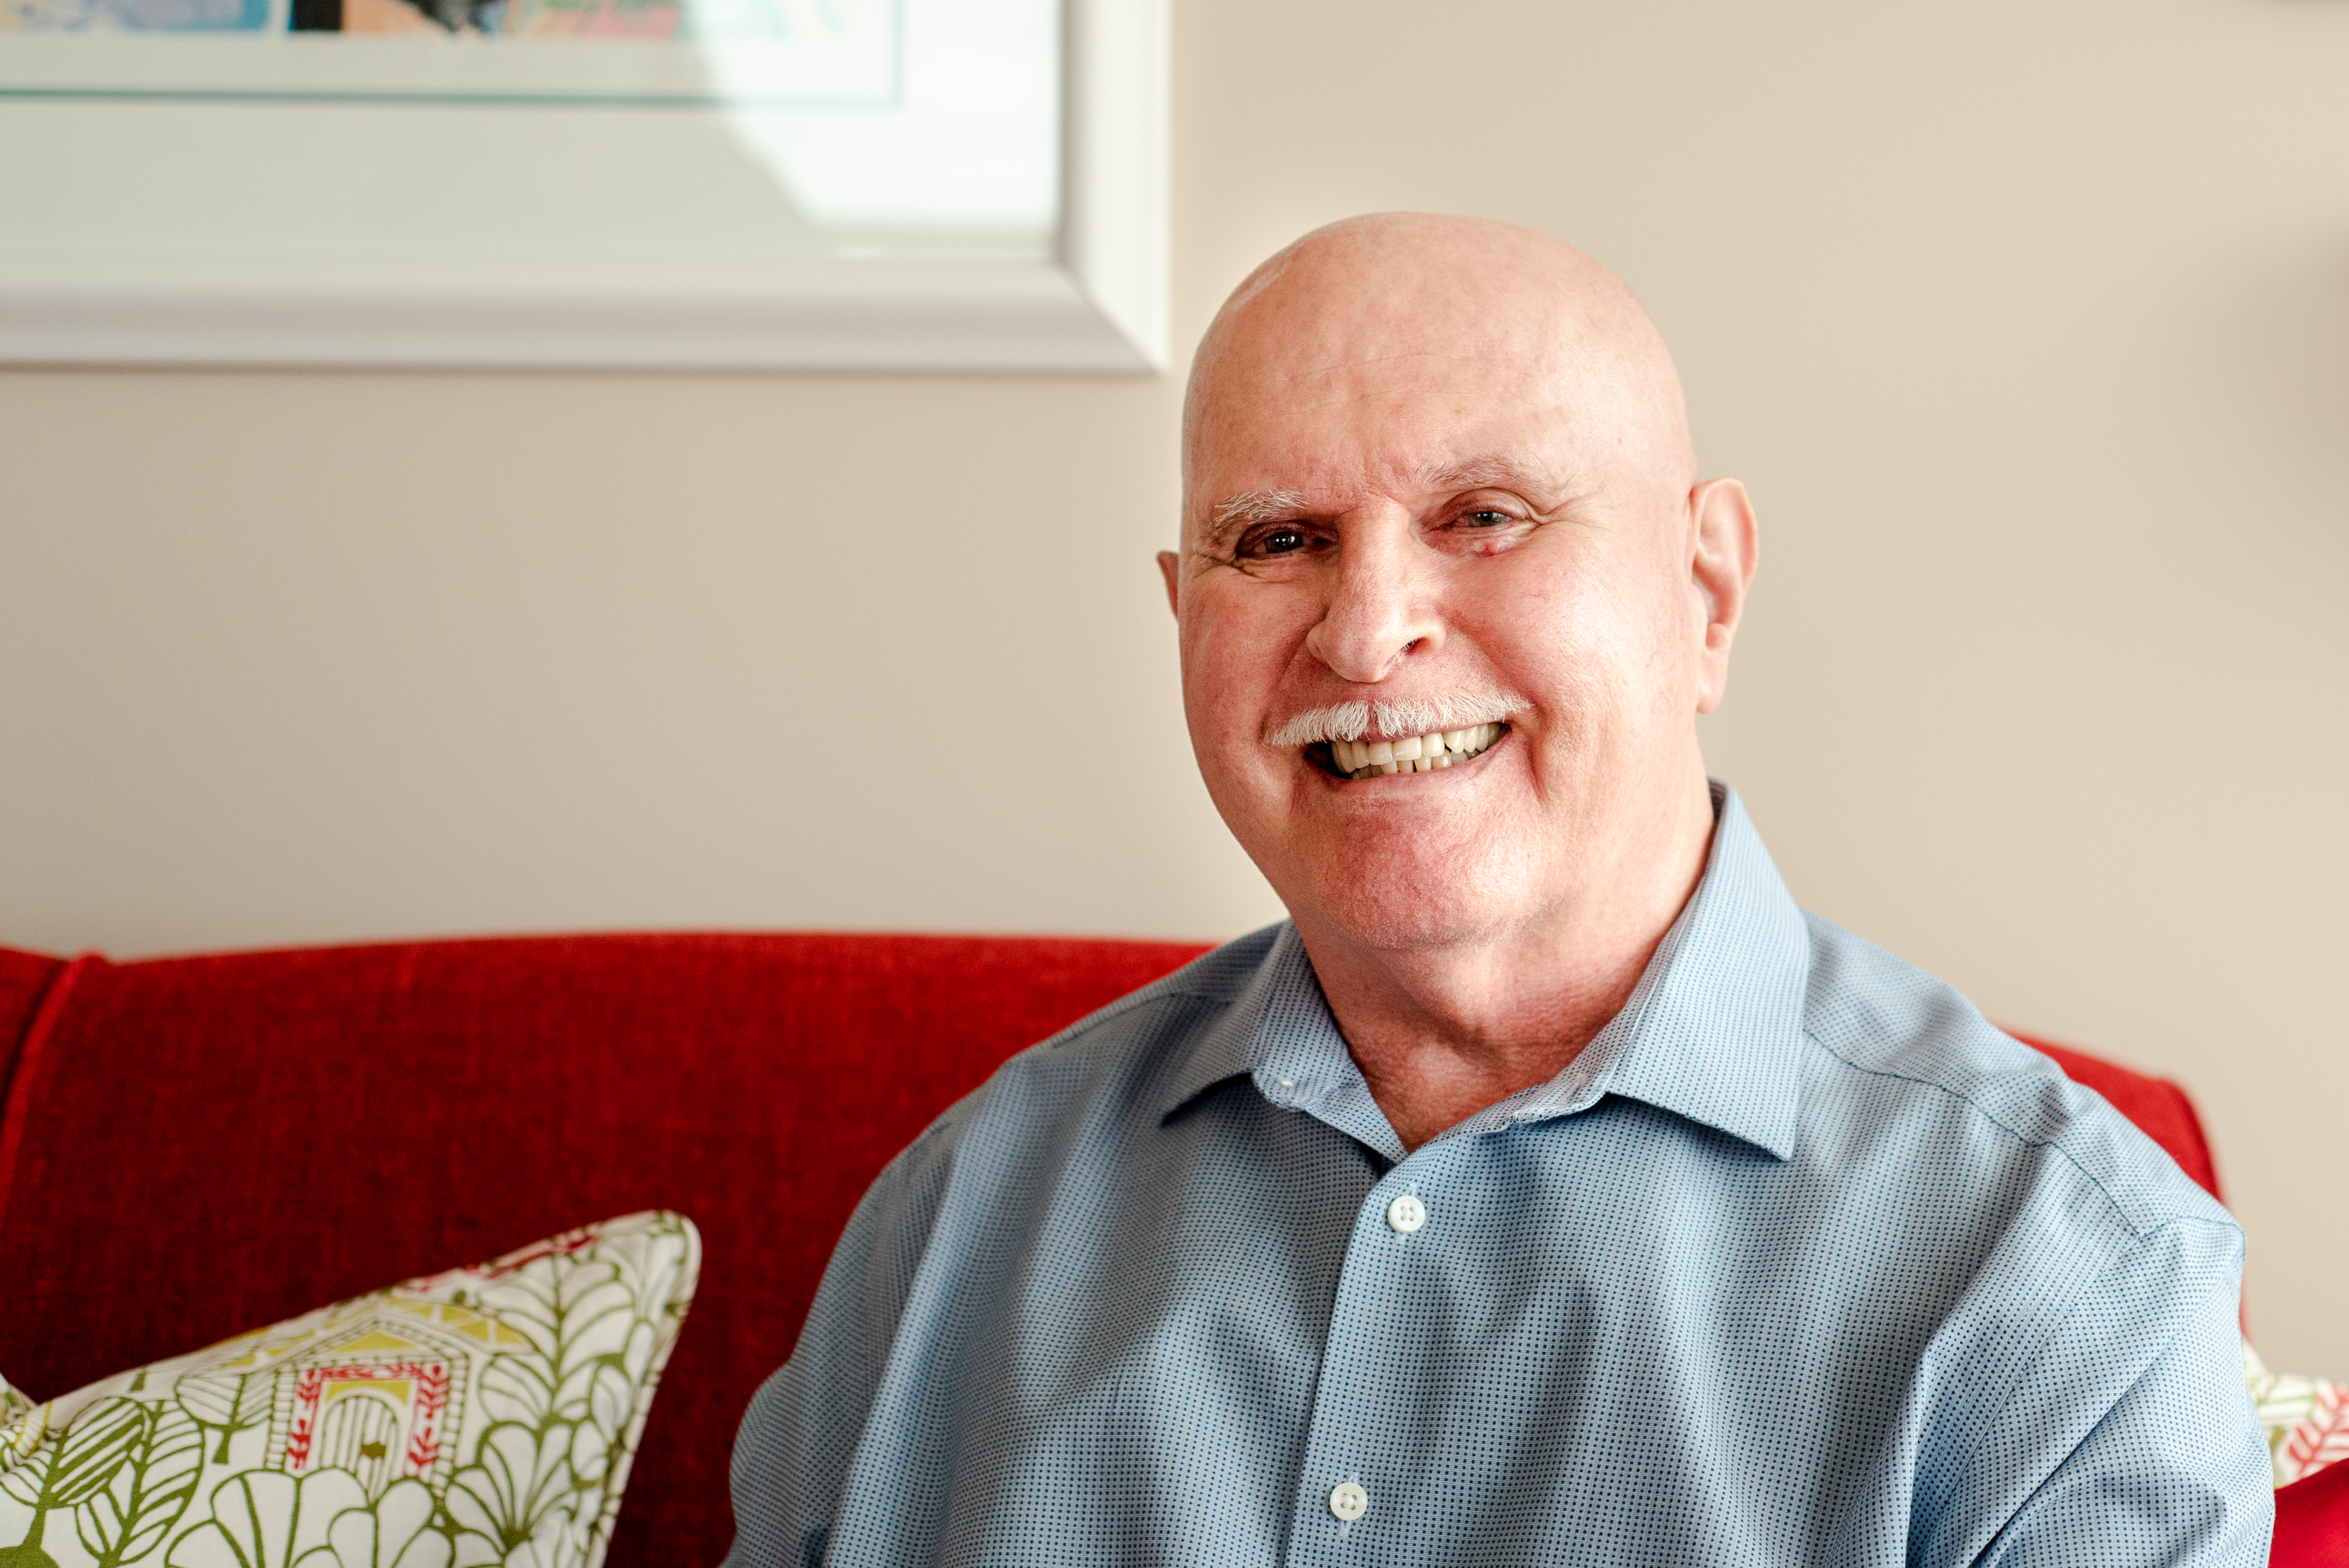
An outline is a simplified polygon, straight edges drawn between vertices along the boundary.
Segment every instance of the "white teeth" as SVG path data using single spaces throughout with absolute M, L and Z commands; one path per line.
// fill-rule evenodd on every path
M 1331 758 L 1339 770 L 1356 779 L 1402 773 L 1431 772 L 1456 766 L 1481 753 L 1501 738 L 1506 727 L 1496 722 L 1457 730 L 1371 742 L 1330 740 Z

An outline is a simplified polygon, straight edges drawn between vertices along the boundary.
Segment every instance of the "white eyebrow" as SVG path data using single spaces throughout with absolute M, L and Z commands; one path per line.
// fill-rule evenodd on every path
M 1234 525 L 1269 521 L 1303 506 L 1302 493 L 1293 490 L 1247 492 L 1229 498 L 1216 504 L 1211 514 L 1211 521 L 1219 531 Z

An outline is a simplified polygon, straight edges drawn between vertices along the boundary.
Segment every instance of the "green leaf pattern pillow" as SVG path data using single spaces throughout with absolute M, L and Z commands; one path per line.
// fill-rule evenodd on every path
M 602 1562 L 658 1375 L 672 1348 L 698 1278 L 699 1235 L 684 1216 L 655 1211 L 582 1228 L 483 1264 L 400 1284 L 181 1357 L 137 1369 L 37 1407 L 0 1381 L 0 1568 L 594 1568 Z

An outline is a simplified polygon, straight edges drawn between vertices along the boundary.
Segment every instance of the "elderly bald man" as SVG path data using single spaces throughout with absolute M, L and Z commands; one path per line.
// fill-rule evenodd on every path
M 792 1358 L 756 1396 L 734 1460 L 738 1564 L 2261 1563 L 2272 1513 L 2265 1449 L 2243 1389 L 2234 1316 L 2241 1237 L 2228 1215 L 2106 1105 L 1988 1025 L 1958 993 L 1793 904 L 1734 792 L 1706 779 L 1693 721 L 1718 703 L 1757 547 L 1754 512 L 1735 480 L 1699 481 L 1671 361 L 1629 292 L 1582 253 L 1526 230 L 1391 214 L 1309 234 L 1241 284 L 1200 346 L 1185 412 L 1182 550 L 1163 557 L 1195 752 L 1217 808 L 1291 913 L 1015 1058 L 888 1167 L 843 1235 Z

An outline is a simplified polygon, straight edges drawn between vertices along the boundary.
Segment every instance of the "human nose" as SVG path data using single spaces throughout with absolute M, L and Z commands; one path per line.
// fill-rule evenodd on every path
M 1322 617 L 1306 636 L 1306 648 L 1342 680 L 1371 685 L 1389 677 L 1405 658 L 1434 653 L 1444 638 L 1444 624 L 1436 608 L 1426 555 L 1404 529 L 1372 527 L 1348 531 L 1340 539 Z

